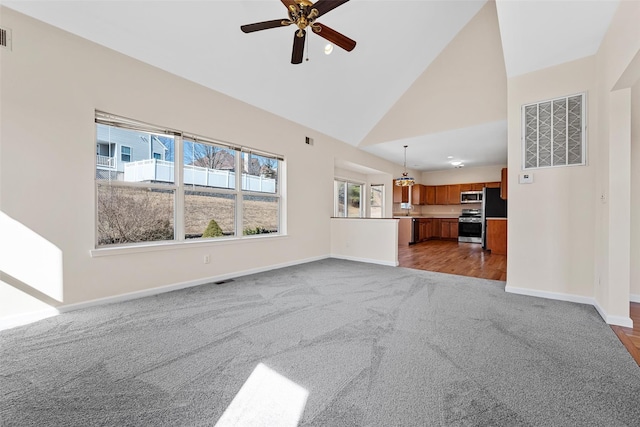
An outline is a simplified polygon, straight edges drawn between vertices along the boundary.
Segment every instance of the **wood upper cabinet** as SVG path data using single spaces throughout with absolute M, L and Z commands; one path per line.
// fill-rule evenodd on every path
M 501 183 L 499 182 L 488 182 L 484 185 L 488 188 L 499 188 L 501 187 Z
M 435 186 L 435 204 L 438 205 L 444 205 L 448 204 L 448 186 L 445 185 Z
M 501 173 L 501 181 L 500 192 L 500 196 L 503 200 L 507 200 L 508 180 L 508 169 L 506 168 L 502 168 Z
M 425 188 L 425 201 L 427 205 L 435 205 L 436 203 L 436 187 L 434 186 L 424 186 Z
M 472 191 L 472 188 L 473 184 L 460 184 L 460 190 L 461 192 Z
M 420 184 L 416 184 L 411 187 L 412 195 L 412 205 L 423 205 L 427 204 L 426 186 Z
M 409 187 L 404 186 L 400 187 L 395 185 L 395 179 L 393 182 L 393 203 L 408 203 L 409 201 Z
M 460 196 L 461 188 L 460 184 L 456 184 L 454 185 L 448 185 L 448 203 L 446 204 L 453 205 L 460 204 Z
M 485 185 L 485 183 L 472 183 L 471 186 L 471 191 L 482 191 Z

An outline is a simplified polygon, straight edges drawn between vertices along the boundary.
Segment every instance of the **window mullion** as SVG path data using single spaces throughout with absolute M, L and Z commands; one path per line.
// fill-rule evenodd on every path
M 243 153 L 237 150 L 235 158 L 235 192 L 236 196 L 235 205 L 235 232 L 237 237 L 243 237 L 243 213 L 242 184 L 243 160 Z
M 174 215 L 175 233 L 174 240 L 179 241 L 185 241 L 185 198 L 184 175 L 183 171 L 184 159 L 183 140 L 182 136 L 176 136 L 174 140 L 174 180 L 175 184 Z

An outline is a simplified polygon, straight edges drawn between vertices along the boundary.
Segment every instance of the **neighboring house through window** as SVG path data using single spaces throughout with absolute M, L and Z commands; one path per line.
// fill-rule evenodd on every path
M 279 177 L 283 163 L 282 157 L 241 147 L 237 147 L 208 138 L 169 131 L 96 111 L 97 144 L 98 148 L 96 164 L 97 228 L 96 246 L 155 241 L 224 238 L 239 238 L 252 235 L 281 233 L 281 193 Z M 103 159 L 113 152 L 120 152 L 121 162 L 111 163 Z
M 131 147 L 125 146 L 121 146 L 121 158 L 120 160 L 124 162 L 130 162 L 131 160 Z

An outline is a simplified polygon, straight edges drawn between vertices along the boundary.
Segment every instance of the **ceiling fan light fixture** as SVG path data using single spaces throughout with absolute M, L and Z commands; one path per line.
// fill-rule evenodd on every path
M 332 53 L 333 49 L 333 45 L 330 43 L 329 43 L 325 45 L 324 50 L 325 55 L 330 55 Z
M 452 164 L 450 165 L 457 166 L 458 166 L 462 164 L 462 162 L 460 161 L 454 161 L 450 162 Z
M 398 186 L 403 187 L 408 186 L 412 186 L 415 184 L 415 180 L 413 177 L 409 177 L 407 172 L 406 169 L 406 150 L 408 146 L 406 144 L 404 147 L 404 172 L 403 172 L 401 177 L 396 179 L 395 181 L 395 185 Z

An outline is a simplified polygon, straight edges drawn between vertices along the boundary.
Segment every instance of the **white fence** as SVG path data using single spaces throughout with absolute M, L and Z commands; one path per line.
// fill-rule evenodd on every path
M 174 166 L 173 162 L 155 159 L 149 159 L 145 160 L 132 162 L 125 164 L 124 173 L 124 181 L 133 182 L 155 181 L 168 182 L 174 182 Z M 232 189 L 235 188 L 235 172 L 224 170 L 218 170 L 190 165 L 184 165 L 183 169 L 184 175 L 184 184 L 208 187 L 228 188 Z M 276 193 L 276 180 L 272 178 L 266 178 L 246 174 L 242 174 L 242 189 L 251 191 L 272 193 Z

